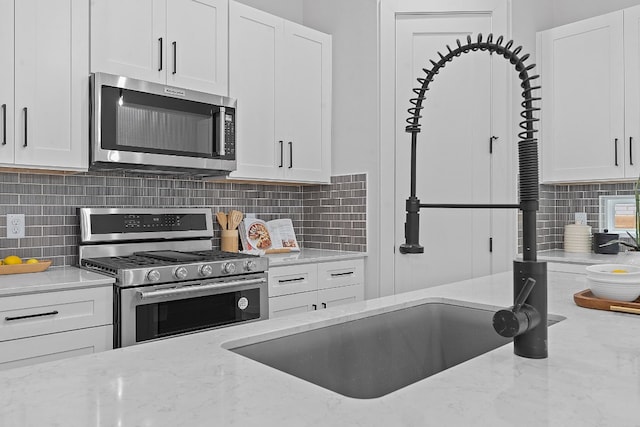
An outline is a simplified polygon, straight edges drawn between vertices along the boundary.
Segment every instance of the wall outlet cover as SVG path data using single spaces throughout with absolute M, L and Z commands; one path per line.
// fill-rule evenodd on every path
M 7 221 L 6 227 L 7 233 L 6 237 L 14 239 L 23 238 L 25 237 L 25 214 L 7 214 Z
M 576 212 L 575 215 L 575 223 L 578 224 L 583 225 L 587 225 L 587 213 L 585 212 Z

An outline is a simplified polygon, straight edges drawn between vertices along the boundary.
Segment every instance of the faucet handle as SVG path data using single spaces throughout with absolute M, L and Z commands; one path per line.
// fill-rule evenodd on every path
M 533 288 L 536 283 L 535 279 L 529 277 L 518 295 L 513 306 L 508 309 L 503 309 L 496 312 L 493 318 L 493 326 L 497 333 L 505 337 L 514 337 L 520 335 L 537 326 L 540 321 L 540 313 L 533 307 L 525 303 Z
M 522 307 L 529 296 L 533 288 L 536 283 L 536 280 L 530 277 L 528 277 L 523 287 L 518 295 L 515 300 L 513 308 L 513 311 L 519 311 Z

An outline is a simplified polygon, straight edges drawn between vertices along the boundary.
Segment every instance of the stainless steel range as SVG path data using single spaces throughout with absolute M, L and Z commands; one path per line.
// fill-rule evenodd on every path
M 122 347 L 162 338 L 240 323 L 267 319 L 268 313 L 267 278 L 268 260 L 263 257 L 212 250 L 213 224 L 211 211 L 207 208 L 143 209 L 103 208 L 82 208 L 80 212 L 81 239 L 80 254 L 80 267 L 114 277 L 116 281 L 114 288 L 114 348 Z

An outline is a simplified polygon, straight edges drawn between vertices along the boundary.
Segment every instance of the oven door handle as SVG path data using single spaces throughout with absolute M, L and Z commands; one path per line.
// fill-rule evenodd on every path
M 268 281 L 264 278 L 259 278 L 253 279 L 238 280 L 226 282 L 221 282 L 195 286 L 187 286 L 178 288 L 174 288 L 151 291 L 147 292 L 143 291 L 137 291 L 138 298 L 143 300 L 160 297 L 167 297 L 195 293 L 199 293 L 203 291 L 213 290 L 217 290 L 240 286 L 241 285 L 252 285 L 265 283 Z

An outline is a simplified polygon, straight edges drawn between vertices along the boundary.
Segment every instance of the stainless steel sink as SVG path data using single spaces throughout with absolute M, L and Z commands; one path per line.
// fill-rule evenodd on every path
M 492 318 L 496 308 L 457 301 L 445 300 L 448 302 L 432 302 L 316 329 L 228 349 L 234 352 L 343 395 L 363 399 L 380 397 L 506 344 L 512 341 L 499 335 L 492 328 Z M 552 323 L 562 320 L 561 316 L 550 316 Z

